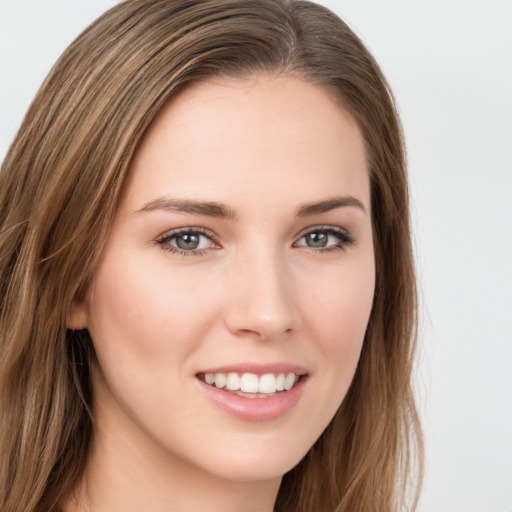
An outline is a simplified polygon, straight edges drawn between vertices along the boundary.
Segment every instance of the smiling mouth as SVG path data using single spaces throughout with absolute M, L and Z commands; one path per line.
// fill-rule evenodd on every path
M 213 387 L 242 397 L 251 398 L 266 398 L 276 396 L 293 388 L 304 375 L 300 375 L 293 373 L 270 373 L 259 375 L 252 373 L 239 373 L 235 372 L 223 373 L 199 373 L 197 376 L 200 380 Z

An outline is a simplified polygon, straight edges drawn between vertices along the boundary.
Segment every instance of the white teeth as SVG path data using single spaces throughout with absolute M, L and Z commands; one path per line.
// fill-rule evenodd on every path
M 227 375 L 226 382 L 226 388 L 229 390 L 239 390 L 240 388 L 240 383 L 241 379 L 237 373 L 230 373 Z
M 259 387 L 258 376 L 254 374 L 248 373 L 244 373 L 241 378 L 241 388 L 240 386 L 241 391 L 250 393 L 254 393 L 258 392 Z
M 282 391 L 284 390 L 285 382 L 285 375 L 282 373 L 278 375 L 276 379 L 276 390 L 278 391 Z
M 291 373 L 288 373 L 285 380 L 285 386 L 284 384 L 285 390 L 288 390 L 292 388 L 295 383 L 295 374 Z
M 258 391 L 261 393 L 276 393 L 276 377 L 272 374 L 265 374 L 260 377 Z
M 283 374 L 285 373 L 274 374 L 268 373 L 260 376 L 250 373 L 245 373 L 241 375 L 235 372 L 228 373 L 204 373 L 204 380 L 207 384 L 212 385 L 220 389 L 225 388 L 231 391 L 240 391 L 243 393 L 256 393 L 272 395 L 278 392 L 291 389 L 299 379 L 298 375 L 293 373 Z
M 216 373 L 215 376 L 215 386 L 218 388 L 222 388 L 225 386 L 226 382 L 226 378 L 225 374 L 221 373 Z

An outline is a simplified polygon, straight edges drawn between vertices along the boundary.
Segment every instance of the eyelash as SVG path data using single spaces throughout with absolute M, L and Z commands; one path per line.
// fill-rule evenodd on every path
M 355 236 L 348 231 L 339 227 L 329 226 L 314 226 L 302 232 L 298 237 L 297 241 L 292 245 L 295 247 L 303 247 L 315 253 L 327 253 L 340 250 L 346 250 L 347 246 L 353 245 L 357 240 Z M 181 235 L 190 235 L 203 236 L 209 239 L 212 244 L 218 244 L 217 239 L 212 232 L 203 228 L 187 227 L 172 231 L 157 239 L 156 242 L 163 250 L 182 256 L 203 256 L 208 249 L 196 249 L 186 250 L 170 245 L 171 241 L 176 239 Z M 320 233 L 337 238 L 338 242 L 334 245 L 323 248 L 315 248 L 304 245 L 296 245 L 298 242 L 308 235 L 316 234 Z
M 301 240 L 308 235 L 320 233 L 337 238 L 338 242 L 334 245 L 323 248 L 315 248 L 301 245 L 297 247 L 304 247 L 316 253 L 327 253 L 335 251 L 344 250 L 349 246 L 354 245 L 357 240 L 355 236 L 345 229 L 333 226 L 314 226 L 304 231 L 299 235 L 298 240 Z
M 177 229 L 165 234 L 155 241 L 157 244 L 162 247 L 163 250 L 171 252 L 171 253 L 183 256 L 199 256 L 204 255 L 205 251 L 204 249 L 200 250 L 184 250 L 177 247 L 174 247 L 169 243 L 173 240 L 177 238 L 181 235 L 196 235 L 205 237 L 211 240 L 212 244 L 219 244 L 216 238 L 211 231 L 202 228 L 192 227 L 191 227 Z

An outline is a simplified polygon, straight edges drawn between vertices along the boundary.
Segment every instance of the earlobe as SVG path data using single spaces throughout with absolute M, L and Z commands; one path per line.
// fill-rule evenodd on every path
M 88 328 L 88 317 L 85 302 L 74 299 L 70 307 L 66 317 L 66 328 L 73 330 L 82 330 Z

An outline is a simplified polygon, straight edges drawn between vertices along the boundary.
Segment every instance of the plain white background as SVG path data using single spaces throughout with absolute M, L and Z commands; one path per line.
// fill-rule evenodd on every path
M 338 13 L 359 35 L 378 59 L 396 94 L 408 141 L 416 252 L 421 294 L 420 355 L 417 374 L 418 395 L 426 433 L 427 473 L 419 512 L 512 512 L 512 28 L 512 1 L 508 0 L 329 0 L 321 2 Z M 113 0 L 0 0 L 0 161 L 3 157 L 35 92 L 57 57 L 79 32 L 107 8 L 117 3 Z

